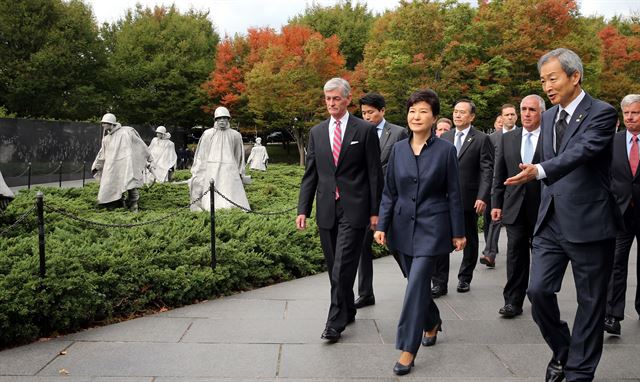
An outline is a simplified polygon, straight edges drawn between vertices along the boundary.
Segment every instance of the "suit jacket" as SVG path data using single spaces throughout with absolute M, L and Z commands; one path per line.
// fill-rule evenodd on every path
M 370 222 L 370 216 L 377 216 L 383 184 L 379 142 L 376 130 L 374 126 L 352 115 L 349 115 L 344 134 L 337 166 L 334 164 L 328 128 L 330 119 L 326 120 L 310 129 L 307 151 L 305 172 L 302 179 L 299 196 L 298 213 L 310 216 L 315 194 L 317 210 L 316 219 L 319 228 L 332 229 L 335 221 L 335 193 L 337 185 L 346 219 L 352 227 L 366 227 Z
M 463 206 L 466 212 L 470 212 L 474 210 L 474 205 L 476 200 L 481 200 L 486 203 L 490 203 L 490 195 L 493 176 L 493 156 L 494 148 L 488 136 L 477 130 L 472 126 L 467 135 L 458 155 L 459 165 L 459 177 L 461 189 Z M 453 129 L 444 133 L 441 138 L 453 143 L 457 129 Z
M 494 175 L 492 191 L 492 208 L 497 208 L 502 209 L 502 224 L 513 224 L 518 216 L 522 208 L 526 208 L 527 212 L 526 216 L 530 219 L 529 223 L 532 227 L 536 223 L 537 213 L 540 203 L 540 181 L 533 181 L 525 184 L 514 186 L 505 186 L 504 181 L 508 178 L 516 175 L 521 171 L 519 165 L 523 160 L 521 156 L 522 134 L 523 129 L 520 127 L 501 135 L 499 144 L 496 151 L 496 156 L 494 164 Z M 539 163 L 541 148 L 541 136 L 540 134 L 535 150 L 533 158 L 533 163 Z
M 542 148 L 540 164 L 546 173 L 541 193 L 541 203 L 534 235 L 538 232 L 547 215 L 553 211 L 564 236 L 569 242 L 580 243 L 597 241 L 614 238 L 618 228 L 622 226 L 621 217 L 610 188 L 610 170 L 617 113 L 612 106 L 585 94 L 584 98 L 577 107 L 565 131 L 557 155 L 553 143 L 555 118 L 559 110 L 557 105 L 542 114 Z
M 626 130 L 617 133 L 614 138 L 613 143 L 613 154 L 611 168 L 611 189 L 621 214 L 625 214 L 632 201 L 634 206 L 640 206 L 640 171 L 636 171 L 636 176 L 632 176 L 627 151 Z
M 458 164 L 455 147 L 449 143 L 433 136 L 428 141 L 418 157 L 415 156 L 408 139 L 404 139 L 394 145 L 391 153 L 380 210 L 378 229 L 387 233 L 389 247 L 410 256 L 434 256 L 448 254 L 453 250 L 452 237 L 464 237 L 464 219 L 458 175 Z
M 380 158 L 382 167 L 383 175 L 386 174 L 386 171 L 389 158 L 393 145 L 397 142 L 408 137 L 407 129 L 403 127 L 389 123 L 390 122 L 385 122 L 382 133 L 380 137 L 380 144 L 381 156 Z
M 500 142 L 500 136 L 504 134 L 501 130 L 497 130 L 490 134 L 489 133 L 489 138 L 491 142 L 494 147 L 494 150 L 497 150 L 497 146 Z

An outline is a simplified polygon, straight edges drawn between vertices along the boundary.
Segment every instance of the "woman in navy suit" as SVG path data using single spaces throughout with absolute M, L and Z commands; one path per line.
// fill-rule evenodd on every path
M 402 351 L 399 361 L 394 366 L 394 374 L 401 375 L 409 373 L 421 343 L 426 346 L 434 345 L 442 324 L 438 309 L 431 296 L 430 285 L 436 259 L 442 256 L 448 256 L 452 250 L 461 251 L 466 244 L 461 196 L 458 178 L 458 165 L 455 147 L 450 143 L 436 137 L 433 129 L 438 117 L 440 107 L 438 95 L 428 88 L 413 93 L 407 103 L 407 120 L 411 136 L 395 144 L 389 159 L 385 185 L 379 213 L 379 221 L 374 237 L 379 244 L 388 246 L 398 252 L 401 266 L 407 275 L 408 283 L 397 331 L 396 348 Z

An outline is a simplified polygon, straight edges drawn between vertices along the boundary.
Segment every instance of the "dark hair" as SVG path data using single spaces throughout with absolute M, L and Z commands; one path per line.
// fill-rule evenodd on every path
M 476 107 L 472 100 L 466 99 L 458 99 L 454 104 L 454 106 L 460 103 L 468 103 L 471 107 L 471 113 L 475 115 L 476 113 Z
M 511 104 L 507 103 L 507 104 L 502 105 L 500 110 L 501 110 L 499 115 L 502 115 L 503 110 L 509 108 L 514 108 L 512 109 L 517 110 L 516 106 L 515 106 Z
M 406 109 L 408 113 L 410 107 L 419 102 L 425 102 L 430 105 L 431 109 L 432 115 L 436 116 L 439 115 L 440 109 L 440 103 L 439 98 L 436 92 L 430 89 L 422 89 L 413 93 L 408 99 Z
M 359 104 L 360 106 L 364 105 L 371 106 L 375 108 L 380 111 L 387 105 L 383 96 L 374 92 L 365 94 L 362 98 L 359 99 Z

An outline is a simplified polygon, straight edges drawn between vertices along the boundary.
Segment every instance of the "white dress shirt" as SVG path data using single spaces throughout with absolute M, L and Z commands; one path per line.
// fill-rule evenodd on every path
M 341 143 L 344 139 L 344 136 L 349 116 L 349 112 L 346 112 L 344 116 L 340 119 L 341 137 Z M 332 149 L 333 147 L 333 141 L 335 126 L 335 120 L 332 115 L 330 118 L 328 131 L 329 129 L 329 141 L 331 144 Z

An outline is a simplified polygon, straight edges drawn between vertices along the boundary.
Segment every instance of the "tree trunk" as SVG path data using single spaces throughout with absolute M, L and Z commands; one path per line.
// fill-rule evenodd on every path
M 302 142 L 302 139 L 296 139 L 297 149 L 298 147 L 299 159 L 299 165 L 304 167 L 305 165 L 305 151 L 304 142 Z

